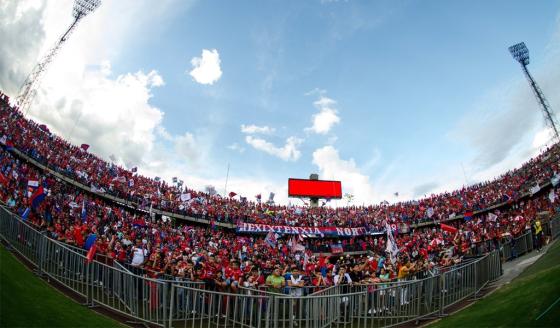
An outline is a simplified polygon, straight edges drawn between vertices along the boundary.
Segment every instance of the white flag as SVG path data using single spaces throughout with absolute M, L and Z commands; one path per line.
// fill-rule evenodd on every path
M 551 203 L 555 203 L 554 202 L 556 199 L 556 195 L 554 189 L 551 189 L 549 195 L 549 199 Z
M 429 207 L 426 212 L 427 217 L 430 218 L 433 216 L 434 212 L 434 211 L 433 207 Z
M 538 183 L 537 185 L 536 185 L 532 187 L 531 187 L 529 191 L 530 191 L 531 195 L 533 195 L 540 191 L 540 187 Z
M 180 198 L 182 202 L 185 202 L 191 199 L 191 194 L 189 193 L 185 193 L 181 194 Z
M 386 231 L 387 239 L 386 252 L 390 254 L 391 262 L 394 263 L 396 262 L 396 258 L 399 252 L 398 246 L 394 238 L 392 229 L 388 223 L 386 223 Z
M 488 220 L 492 222 L 495 222 L 497 218 L 497 215 L 493 213 L 489 213 L 488 216 Z

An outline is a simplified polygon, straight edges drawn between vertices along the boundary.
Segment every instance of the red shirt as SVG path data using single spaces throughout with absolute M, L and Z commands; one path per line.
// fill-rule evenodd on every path
M 231 268 L 232 267 L 227 267 L 224 272 L 226 279 L 230 278 L 234 278 L 232 279 L 239 282 L 242 280 L 243 274 L 243 273 L 239 268 L 235 269 Z

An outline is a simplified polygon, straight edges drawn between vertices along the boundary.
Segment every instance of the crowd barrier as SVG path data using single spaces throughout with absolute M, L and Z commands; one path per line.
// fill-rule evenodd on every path
M 301 293 L 276 294 L 263 290 L 254 290 L 243 288 L 234 293 L 220 292 L 204 288 L 204 284 L 179 280 L 173 277 L 162 279 L 153 279 L 132 272 L 120 264 L 96 261 L 88 262 L 84 251 L 48 238 L 3 207 L 0 207 L 0 235 L 17 252 L 35 266 L 37 273 L 55 281 L 79 295 L 85 305 L 105 307 L 129 317 L 136 321 L 166 327 L 320 327 L 377 327 L 392 326 L 425 318 L 445 315 L 448 308 L 468 298 L 476 298 L 487 285 L 501 276 L 501 254 L 497 250 L 452 267 L 444 267 L 410 280 L 368 285 L 342 285 L 325 288 L 307 288 Z M 530 232 L 516 239 L 513 243 L 502 245 L 503 257 L 518 255 L 533 250 L 532 236 Z M 547 223 L 552 236 L 558 236 L 560 216 Z

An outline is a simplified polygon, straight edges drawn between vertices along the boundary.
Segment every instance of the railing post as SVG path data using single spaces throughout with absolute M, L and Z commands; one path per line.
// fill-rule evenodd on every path
M 474 294 L 473 296 L 475 300 L 477 299 L 478 289 L 478 275 L 477 273 L 479 266 L 480 261 L 484 260 L 484 257 L 483 259 L 476 261 L 473 266 L 474 276 Z
M 175 302 L 175 285 L 172 283 L 170 283 L 171 287 L 169 295 L 170 298 L 169 303 L 170 304 L 169 309 L 168 323 L 168 327 L 171 328 L 173 324 L 173 313 Z
M 163 286 L 163 295 L 162 299 L 163 303 L 162 306 L 163 312 L 162 310 L 163 320 L 163 324 L 164 328 L 166 324 L 168 320 L 167 314 L 168 315 L 169 314 L 167 310 L 167 306 L 168 302 L 167 303 L 168 298 L 169 286 L 170 282 L 166 282 L 162 284 Z
M 440 273 L 439 277 L 438 278 L 439 289 L 440 299 L 440 303 L 439 316 L 443 317 L 444 315 L 444 310 L 445 300 L 444 302 L 445 294 L 445 273 Z
M 46 255 L 46 235 L 45 237 L 42 233 L 38 235 L 37 246 L 38 261 L 37 266 L 37 275 L 42 276 L 43 274 L 43 268 Z

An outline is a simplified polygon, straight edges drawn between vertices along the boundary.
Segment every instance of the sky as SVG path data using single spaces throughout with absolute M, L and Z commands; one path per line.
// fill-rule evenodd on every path
M 524 40 L 530 50 L 531 62 L 529 68 L 556 113 L 560 112 L 560 2 L 552 0 L 534 1 L 364 1 L 352 0 L 264 1 L 104 0 L 97 10 L 81 20 L 44 75 L 38 93 L 27 115 L 74 143 L 91 145 L 90 151 L 127 168 L 138 167 L 140 174 L 169 180 L 176 176 L 197 191 L 213 185 L 220 195 L 233 191 L 250 199 L 274 192 L 277 203 L 302 205 L 302 200 L 287 198 L 287 179 L 308 177 L 310 173 L 318 173 L 321 179 L 342 180 L 343 193 L 354 195 L 352 205 L 410 200 L 495 178 L 539 153 L 550 140 L 540 109 L 520 68 L 507 51 L 509 46 Z M 24 79 L 72 22 L 72 0 L 5 0 L 0 3 L 0 90 L 15 98 Z M 348 204 L 347 199 L 330 202 L 334 207 Z

